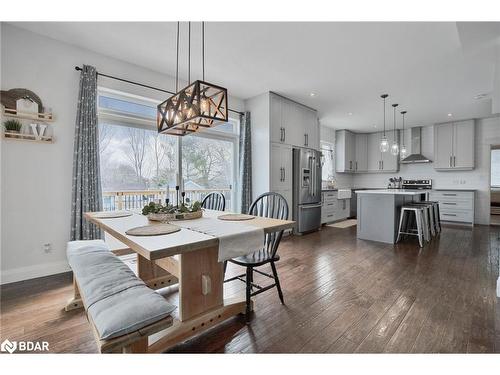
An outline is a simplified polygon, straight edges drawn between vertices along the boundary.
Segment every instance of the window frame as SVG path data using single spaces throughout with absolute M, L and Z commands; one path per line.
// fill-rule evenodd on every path
M 136 116 L 119 111 L 101 107 L 99 105 L 99 99 L 101 95 L 107 97 L 119 100 L 132 102 L 137 104 L 155 107 L 162 101 L 112 89 L 106 87 L 98 86 L 97 91 L 97 102 L 98 126 L 103 122 L 111 125 L 132 127 L 150 130 L 157 131 L 156 119 L 140 116 Z M 239 171 L 239 138 L 240 118 L 235 116 L 230 115 L 228 120 L 234 123 L 234 133 L 226 132 L 213 129 L 208 129 L 188 135 L 191 136 L 229 142 L 232 146 L 233 150 L 232 154 L 232 171 L 231 179 L 232 183 L 230 187 L 231 191 L 231 200 L 233 204 L 232 210 L 236 212 L 239 205 L 237 192 L 239 189 L 239 183 L 238 179 Z M 179 176 L 183 177 L 182 162 L 182 141 L 183 137 L 177 137 L 177 151 L 176 155 L 177 161 L 177 172 Z

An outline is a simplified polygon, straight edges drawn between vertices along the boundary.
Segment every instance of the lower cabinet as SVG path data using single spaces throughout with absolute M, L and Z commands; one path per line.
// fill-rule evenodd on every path
M 321 224 L 323 224 L 345 219 L 350 216 L 350 199 L 337 199 L 337 191 L 323 191 L 322 194 Z
M 469 224 L 474 225 L 474 198 L 475 194 L 474 191 L 439 190 L 430 192 L 429 197 L 430 200 L 439 202 L 440 214 L 440 220 L 444 221 Z

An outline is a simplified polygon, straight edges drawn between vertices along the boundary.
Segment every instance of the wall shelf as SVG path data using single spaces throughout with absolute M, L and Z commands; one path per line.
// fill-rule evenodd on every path
M 2 111 L 2 115 L 6 117 L 21 119 L 25 119 L 32 120 L 40 122 L 53 122 L 54 118 L 52 113 L 27 113 L 16 111 L 18 110 L 4 108 Z
M 32 142 L 39 143 L 53 143 L 54 141 L 53 137 L 51 136 L 43 136 L 38 139 L 32 134 L 13 133 L 9 132 L 4 132 L 3 136 L 5 140 L 22 141 Z

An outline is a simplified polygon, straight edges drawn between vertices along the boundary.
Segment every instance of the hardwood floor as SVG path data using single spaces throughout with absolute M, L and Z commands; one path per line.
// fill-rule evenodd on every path
M 355 239 L 356 227 L 342 229 L 325 227 L 320 232 L 284 240 L 280 248 L 281 261 L 277 264 L 286 304 L 281 306 L 275 288 L 255 298 L 255 313 L 250 324 L 246 325 L 242 317 L 233 318 L 202 335 L 173 348 L 171 352 L 211 353 L 228 352 L 305 353 L 432 352 L 459 353 L 500 352 L 500 303 L 495 294 L 499 267 L 500 227 L 477 226 L 473 229 L 458 227 L 444 227 L 440 236 L 420 250 L 413 239 L 394 246 Z M 51 352 L 87 353 L 96 351 L 93 337 L 83 311 L 64 312 L 63 307 L 71 295 L 71 275 L 64 274 L 3 286 L 1 290 L 1 340 L 48 340 Z M 244 293 L 244 284 L 236 280 L 227 285 L 226 294 Z M 170 300 L 176 300 L 176 286 L 161 291 Z M 256 274 L 255 282 L 265 285 L 269 280 Z M 228 276 L 240 271 L 235 265 L 229 265 Z

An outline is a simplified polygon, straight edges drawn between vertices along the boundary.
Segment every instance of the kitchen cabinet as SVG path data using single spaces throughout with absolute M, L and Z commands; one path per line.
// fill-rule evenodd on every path
M 366 172 L 368 167 L 368 134 L 355 134 L 355 172 Z
M 319 126 L 316 111 L 312 109 L 272 93 L 270 93 L 269 105 L 270 129 L 272 142 L 287 144 L 294 146 L 311 148 L 319 150 Z
M 440 220 L 458 223 L 464 223 L 472 225 L 474 224 L 474 205 L 475 191 L 444 190 L 432 190 L 429 195 L 430 200 L 439 202 L 440 216 Z
M 474 120 L 463 121 L 443 124 L 438 124 L 434 125 L 434 169 L 443 171 L 450 170 L 470 170 L 474 169 L 475 135 L 475 131 Z
M 390 150 L 384 153 L 380 152 L 380 141 L 383 135 L 382 132 L 368 134 L 367 144 L 368 143 L 367 151 L 367 171 L 372 173 L 393 172 L 397 172 L 399 169 L 399 155 L 394 156 L 390 152 Z M 386 131 L 386 135 L 391 146 L 394 140 L 394 135 L 392 131 L 390 132 Z M 399 139 L 399 131 L 396 131 L 396 139 Z
M 271 145 L 271 168 L 270 172 L 271 178 L 271 188 L 273 191 L 280 190 L 287 190 L 292 188 L 292 147 L 289 145 L 285 145 L 273 142 Z
M 355 134 L 349 131 L 345 130 L 340 130 L 336 132 L 336 141 L 335 145 L 336 157 L 336 171 L 340 173 L 344 173 L 346 172 L 351 173 L 355 171 L 356 145 Z
M 337 191 L 323 191 L 322 196 L 321 223 L 323 224 L 327 223 L 347 219 L 350 215 L 350 199 L 338 199 L 338 195 Z

